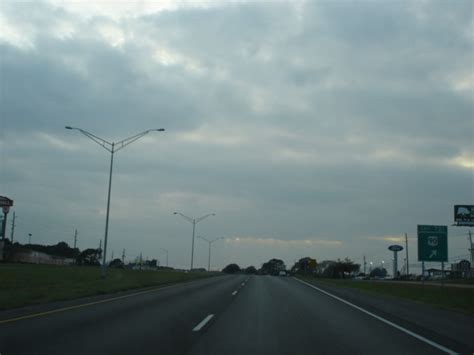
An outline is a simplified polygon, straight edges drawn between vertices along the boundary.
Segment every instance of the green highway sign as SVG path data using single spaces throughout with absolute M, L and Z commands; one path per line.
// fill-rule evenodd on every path
M 426 261 L 443 262 L 448 261 L 447 226 L 418 225 L 417 232 L 418 230 L 418 261 Z

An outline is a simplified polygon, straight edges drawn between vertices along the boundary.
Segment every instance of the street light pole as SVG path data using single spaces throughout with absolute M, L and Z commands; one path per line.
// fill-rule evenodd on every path
M 198 218 L 192 218 L 185 215 L 179 212 L 175 212 L 172 214 L 179 215 L 187 221 L 191 223 L 193 226 L 192 238 L 191 259 L 191 264 L 190 271 L 192 271 L 193 267 L 194 249 L 195 231 L 195 227 L 197 223 L 210 216 L 214 216 L 217 214 L 213 213 L 207 214 Z
M 211 241 L 203 237 L 199 236 L 196 238 L 199 238 L 207 242 L 209 247 L 208 258 L 208 273 L 210 270 L 211 252 L 211 244 L 216 241 L 223 239 L 225 238 L 221 237 L 217 238 L 213 240 L 211 240 Z
M 168 250 L 163 248 L 159 248 L 162 250 L 166 252 L 166 265 L 168 268 Z
M 137 134 L 128 138 L 122 140 L 118 142 L 109 142 L 91 133 L 79 128 L 68 126 L 64 127 L 69 130 L 76 130 L 78 131 L 93 141 L 101 146 L 111 154 L 110 167 L 109 174 L 108 195 L 107 199 L 106 222 L 105 227 L 104 242 L 103 259 L 101 267 L 101 277 L 104 278 L 106 277 L 106 271 L 107 267 L 106 262 L 107 245 L 108 237 L 109 217 L 110 207 L 111 192 L 112 178 L 113 167 L 114 153 L 116 152 L 144 136 L 150 132 L 155 131 L 161 132 L 165 130 L 163 128 L 157 129 L 151 129 Z
M 110 166 L 109 177 L 108 194 L 107 203 L 106 216 L 106 220 L 104 238 L 104 244 L 103 261 L 101 267 L 101 277 L 104 278 L 106 277 L 106 269 L 107 265 L 106 260 L 107 245 L 108 237 L 109 215 L 110 210 L 111 188 L 112 181 L 113 161 L 115 149 L 115 145 L 116 144 L 112 143 L 111 148 L 111 155 Z

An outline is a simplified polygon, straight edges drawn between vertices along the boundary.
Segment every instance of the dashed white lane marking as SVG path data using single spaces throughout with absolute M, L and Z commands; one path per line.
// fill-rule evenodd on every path
M 409 335 L 438 349 L 448 354 L 458 354 L 458 353 L 428 339 L 411 331 L 396 324 L 388 320 L 376 315 L 375 314 L 364 309 L 349 302 L 317 287 L 307 282 L 295 278 L 295 280 L 317 290 L 322 293 L 333 298 L 350 306 L 360 311 L 381 321 Z
M 214 316 L 213 314 L 210 314 L 205 318 L 197 325 L 192 330 L 196 332 L 201 330 Z
M 245 287 L 245 283 L 241 283 L 242 288 L 244 285 Z
M 232 291 L 232 296 L 235 296 L 238 292 L 239 291 L 234 291 L 233 293 Z

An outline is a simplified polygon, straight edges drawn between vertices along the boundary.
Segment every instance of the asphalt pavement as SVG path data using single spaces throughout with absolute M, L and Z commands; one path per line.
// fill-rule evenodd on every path
M 436 354 L 466 352 L 466 347 L 443 343 L 436 333 L 429 330 L 409 329 L 405 325 L 401 326 L 387 316 L 380 317 L 364 309 L 289 277 L 230 275 L 176 285 L 160 289 L 122 295 L 96 301 L 86 300 L 67 307 L 38 306 L 32 309 L 0 313 L 0 355 L 27 354 L 189 354 L 196 355 L 257 354 Z

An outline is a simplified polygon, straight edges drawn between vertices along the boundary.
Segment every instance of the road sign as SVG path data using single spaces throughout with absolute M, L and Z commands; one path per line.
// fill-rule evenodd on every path
M 455 205 L 454 208 L 454 221 L 460 226 L 464 225 L 465 226 L 474 226 L 474 206 L 472 205 Z
M 390 250 L 396 252 L 403 250 L 403 247 L 399 245 L 392 245 L 387 248 Z
M 447 226 L 418 225 L 418 261 L 432 261 L 443 262 L 448 260 L 447 230 Z

